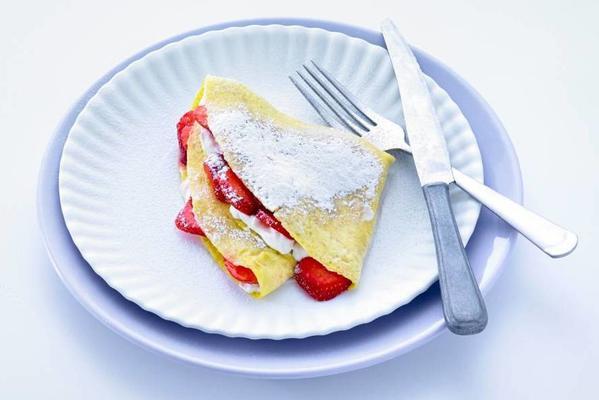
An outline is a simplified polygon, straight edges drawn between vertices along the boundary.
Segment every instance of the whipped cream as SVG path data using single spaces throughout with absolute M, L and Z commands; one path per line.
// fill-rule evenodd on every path
M 200 127 L 200 132 L 201 140 L 203 148 L 207 155 L 216 154 L 222 155 L 222 152 L 219 146 L 216 142 L 212 134 L 208 130 L 203 127 Z
M 274 229 L 265 225 L 254 215 L 248 215 L 241 212 L 232 206 L 228 209 L 233 217 L 242 221 L 253 231 L 261 237 L 268 246 L 276 250 L 282 254 L 287 254 L 292 251 L 295 241 L 288 238 Z
M 293 240 L 288 238 L 276 230 L 263 224 L 255 215 L 248 215 L 241 212 L 232 206 L 230 206 L 230 212 L 233 217 L 242 221 L 253 231 L 261 237 L 268 246 L 283 254 L 287 254 L 291 253 L 295 260 L 299 261 L 309 256 L 305 249 L 300 244 Z
M 300 261 L 304 258 L 308 257 L 308 254 L 304 248 L 296 242 L 295 242 L 293 246 L 292 253 L 293 256 L 296 261 Z
M 254 293 L 259 292 L 260 288 L 258 284 L 254 284 L 248 283 L 238 282 L 239 287 L 248 293 Z

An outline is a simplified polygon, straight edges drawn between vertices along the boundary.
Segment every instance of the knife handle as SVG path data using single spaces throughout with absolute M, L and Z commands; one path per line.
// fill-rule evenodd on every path
M 429 213 L 436 249 L 444 316 L 449 329 L 454 333 L 462 335 L 467 335 L 479 333 L 484 329 L 487 323 L 487 313 L 483 299 L 469 263 L 457 226 L 449 198 L 448 184 L 442 183 L 437 183 L 424 186 L 423 190 Z
M 519 232 L 552 258 L 562 257 L 571 253 L 577 247 L 578 239 L 575 234 L 555 224 L 517 203 L 501 195 L 467 175 L 454 168 L 453 172 L 456 184 Z

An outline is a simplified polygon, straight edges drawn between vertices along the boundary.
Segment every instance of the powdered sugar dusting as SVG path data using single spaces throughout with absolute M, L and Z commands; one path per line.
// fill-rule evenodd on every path
M 256 248 L 266 248 L 264 242 L 256 237 L 249 228 L 239 229 L 233 229 L 227 228 L 227 221 L 223 216 L 206 215 L 198 217 L 198 219 L 200 224 L 203 228 L 209 240 L 213 242 L 213 243 L 221 241 L 225 236 L 228 240 L 239 241 L 250 241 Z
M 383 167 L 377 158 L 353 138 L 324 127 L 312 127 L 307 130 L 289 127 L 281 128 L 267 120 L 257 119 L 243 106 L 213 110 L 209 111 L 209 125 L 220 147 L 230 159 L 229 163 L 238 167 L 235 171 L 249 188 L 272 212 L 284 206 L 295 207 L 306 200 L 318 208 L 326 210 L 334 210 L 336 199 L 341 199 L 350 194 L 358 193 L 365 206 L 375 195 L 377 185 L 383 171 Z
M 265 248 L 266 246 L 263 241 L 256 236 L 249 228 L 241 229 L 230 229 L 229 225 L 229 221 L 225 216 L 211 213 L 195 213 L 198 223 L 203 229 L 206 235 L 211 242 L 216 243 L 225 238 L 236 241 L 250 241 L 255 246 L 259 248 Z M 188 174 L 187 179 L 189 182 L 190 193 L 192 198 L 204 198 L 211 196 L 209 186 L 196 184 L 201 180 L 198 174 L 204 172 L 188 168 Z

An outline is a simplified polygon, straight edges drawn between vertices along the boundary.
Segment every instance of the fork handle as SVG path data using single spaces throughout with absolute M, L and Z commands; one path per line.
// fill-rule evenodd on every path
M 548 255 L 555 258 L 567 255 L 577 247 L 578 239 L 575 234 L 555 224 L 517 203 L 498 193 L 458 170 L 453 167 L 453 173 L 456 184 L 524 236 Z
M 444 316 L 449 329 L 454 333 L 462 335 L 467 335 L 479 333 L 484 329 L 487 323 L 487 314 L 483 299 L 467 258 L 450 203 L 448 186 L 445 182 L 423 186 L 423 190 L 429 213 L 436 250 Z

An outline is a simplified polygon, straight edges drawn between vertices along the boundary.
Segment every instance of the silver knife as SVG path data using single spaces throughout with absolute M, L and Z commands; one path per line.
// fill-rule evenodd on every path
M 410 48 L 391 20 L 384 20 L 380 26 L 395 73 L 401 95 L 407 134 L 409 139 L 417 172 L 427 204 L 435 242 L 444 315 L 449 329 L 454 333 L 463 335 L 479 333 L 484 329 L 487 323 L 487 314 L 483 299 L 469 263 L 459 233 L 449 198 L 449 186 L 454 180 L 446 143 L 423 74 Z

